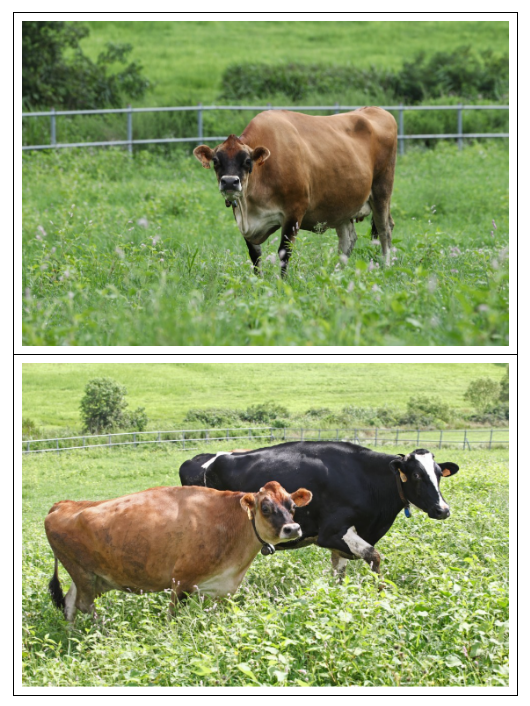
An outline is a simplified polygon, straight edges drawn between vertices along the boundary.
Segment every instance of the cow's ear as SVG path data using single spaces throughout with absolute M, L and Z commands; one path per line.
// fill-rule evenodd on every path
M 241 498 L 240 503 L 242 508 L 247 512 L 249 519 L 253 518 L 255 507 L 255 496 L 251 493 L 247 493 Z
M 210 162 L 213 158 L 213 152 L 209 146 L 205 145 L 200 145 L 194 149 L 193 153 L 196 158 L 201 162 L 204 168 L 210 168 Z
M 389 465 L 393 473 L 397 475 L 399 473 L 402 482 L 406 482 L 407 478 L 402 469 L 403 460 L 404 456 L 400 454 L 400 458 L 392 460 Z
M 301 507 L 307 505 L 311 501 L 312 497 L 312 493 L 304 488 L 300 488 L 295 492 L 291 494 L 291 498 L 297 507 Z
M 460 467 L 456 464 L 451 462 L 444 462 L 438 464 L 442 471 L 442 476 L 447 477 L 451 476 L 457 473 Z
M 266 147 L 262 146 L 257 146 L 252 152 L 250 156 L 253 161 L 259 166 L 263 164 L 270 156 L 270 151 Z

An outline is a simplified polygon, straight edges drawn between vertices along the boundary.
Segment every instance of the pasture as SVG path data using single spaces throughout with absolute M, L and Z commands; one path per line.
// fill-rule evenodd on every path
M 279 280 L 278 233 L 264 244 L 263 277 L 254 277 L 244 241 L 217 191 L 214 175 L 181 151 L 140 151 L 131 158 L 125 152 L 108 150 L 23 155 L 23 345 L 149 345 L 194 346 L 227 345 L 344 346 L 393 345 L 508 345 L 508 145 L 490 142 L 470 145 L 460 152 L 452 144 L 439 144 L 429 151 L 411 148 L 398 160 L 392 208 L 395 225 L 391 266 L 384 268 L 379 263 L 379 244 L 370 240 L 368 219 L 358 226 L 359 240 L 348 263 L 339 260 L 335 231 L 318 234 L 299 232 L 286 280 Z
M 144 406 L 149 419 L 149 429 L 191 428 L 183 421 L 189 409 L 211 407 L 237 409 L 272 400 L 288 409 L 291 414 L 300 416 L 313 407 L 326 407 L 338 414 L 345 405 L 376 408 L 387 405 L 404 412 L 410 396 L 437 396 L 456 410 L 470 410 L 469 402 L 463 396 L 471 380 L 486 377 L 500 382 L 506 371 L 505 363 L 290 363 L 286 365 L 282 363 L 82 363 L 70 362 L 66 364 L 28 363 L 23 365 L 23 417 L 30 417 L 37 426 L 59 431 L 79 430 L 81 425 L 79 406 L 87 381 L 99 377 L 111 377 L 127 387 L 129 408 Z
M 352 22 L 323 21 L 174 22 L 157 21 L 151 22 L 87 22 L 91 32 L 82 42 L 83 51 L 94 61 L 108 42 L 127 42 L 134 47 L 130 58 L 142 63 L 146 75 L 155 84 L 138 105 L 179 105 L 215 102 L 219 94 L 222 73 L 231 64 L 254 62 L 276 64 L 293 62 L 355 65 L 367 69 L 373 65 L 395 70 L 422 50 L 429 56 L 438 51 L 452 51 L 461 45 L 471 45 L 477 51 L 506 52 L 508 44 L 508 22 L 489 21 L 411 22 L 402 21 Z M 348 96 L 345 100 L 360 100 L 360 104 L 366 104 L 361 92 Z M 341 96 L 333 99 L 345 102 Z
M 478 451 L 447 450 L 445 457 L 461 465 L 459 473 L 444 484 L 444 496 L 452 508 L 451 518 L 437 523 L 415 509 L 409 521 L 401 513 L 390 531 L 377 546 L 383 555 L 384 590 L 378 591 L 379 581 L 362 562 L 350 562 L 344 583 L 339 586 L 331 575 L 329 552 L 313 547 L 269 557 L 258 555 L 236 596 L 217 602 L 193 598 L 180 608 L 177 620 L 167 623 L 168 594 L 135 596 L 112 592 L 97 600 L 98 621 L 79 614 L 71 631 L 46 592 L 53 569 L 52 554 L 44 533 L 43 520 L 52 503 L 60 499 L 103 499 L 159 485 L 178 485 L 178 467 L 191 454 L 168 448 L 76 452 L 24 458 L 23 487 L 23 685 L 30 686 L 507 686 L 508 682 L 508 459 L 506 450 Z M 60 569 L 64 589 L 69 585 L 65 570 Z

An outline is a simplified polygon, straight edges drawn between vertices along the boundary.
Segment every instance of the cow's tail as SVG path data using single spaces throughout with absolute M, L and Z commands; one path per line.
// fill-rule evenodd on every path
M 49 583 L 48 588 L 49 592 L 54 603 L 56 607 L 60 609 L 64 612 L 65 608 L 65 599 L 59 579 L 58 572 L 58 560 L 55 556 L 55 567 L 53 576 Z
M 378 233 L 377 228 L 374 221 L 373 215 L 372 214 L 371 223 L 371 229 L 370 236 L 371 234 L 371 239 L 374 240 L 378 239 Z

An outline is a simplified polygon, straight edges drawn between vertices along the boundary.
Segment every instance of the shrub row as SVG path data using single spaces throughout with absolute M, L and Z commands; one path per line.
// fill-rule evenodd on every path
M 359 91 L 368 97 L 378 96 L 382 91 L 394 100 L 415 105 L 427 99 L 435 99 L 445 96 L 456 96 L 468 100 L 482 99 L 497 100 L 506 100 L 508 95 L 508 54 L 501 55 L 488 51 L 478 53 L 469 46 L 462 46 L 451 52 L 438 52 L 427 59 L 425 52 L 418 53 L 411 62 L 405 62 L 400 70 L 395 72 L 373 66 L 367 69 L 350 66 L 313 64 L 309 65 L 294 63 L 273 65 L 261 64 L 235 64 L 228 67 L 223 74 L 221 100 L 244 100 L 253 99 L 270 100 L 271 96 L 282 94 L 293 101 L 299 101 L 314 93 L 331 96 L 342 102 L 341 94 L 353 90 Z

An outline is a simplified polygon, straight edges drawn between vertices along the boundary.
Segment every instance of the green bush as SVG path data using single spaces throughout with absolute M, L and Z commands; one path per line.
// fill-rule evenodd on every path
M 501 390 L 501 384 L 489 378 L 479 378 L 471 381 L 464 395 L 464 399 L 470 402 L 479 414 L 484 414 L 492 410 L 499 401 Z
M 501 379 L 500 383 L 500 387 L 499 402 L 508 404 L 509 400 L 509 365 L 506 365 L 506 371 L 505 376 Z
M 245 412 L 241 414 L 241 419 L 247 422 L 259 424 L 268 424 L 275 420 L 282 418 L 289 417 L 289 413 L 286 408 L 271 401 L 247 407 Z
M 412 61 L 404 63 L 402 69 L 396 72 L 372 66 L 368 70 L 346 65 L 299 64 L 295 63 L 271 65 L 265 64 L 237 64 L 229 66 L 223 74 L 220 100 L 239 101 L 256 99 L 270 101 L 272 96 L 281 94 L 291 101 L 306 100 L 311 92 L 330 97 L 335 103 L 346 92 L 354 90 L 362 93 L 368 100 L 384 91 L 394 101 L 412 104 L 447 96 L 456 96 L 468 100 L 506 100 L 508 95 L 508 55 L 495 54 L 490 51 L 476 52 L 469 46 L 462 46 L 451 52 L 437 52 L 428 59 L 424 52 L 417 54 Z
M 184 418 L 184 422 L 189 422 L 203 425 L 207 428 L 225 427 L 232 426 L 238 426 L 240 423 L 240 411 L 224 408 L 206 408 L 204 409 L 189 409 Z
M 122 430 L 133 430 L 144 431 L 147 425 L 148 418 L 142 406 L 131 412 L 124 411 L 128 405 L 125 399 L 127 392 L 126 387 L 107 377 L 94 379 L 88 382 L 85 388 L 85 394 L 81 401 L 80 406 L 83 423 L 83 432 L 96 434 Z
M 32 439 L 38 437 L 39 430 L 36 424 L 32 419 L 28 418 L 22 418 L 22 435 L 23 439 Z
M 429 397 L 424 394 L 409 398 L 407 405 L 407 412 L 399 417 L 399 425 L 419 427 L 433 426 L 436 428 L 442 428 L 455 419 L 455 411 L 438 397 Z
M 82 53 L 79 42 L 89 34 L 89 28 L 80 22 L 24 21 L 22 25 L 22 67 L 23 103 L 27 109 L 33 106 L 52 106 L 68 109 L 96 109 L 106 106 L 121 107 L 126 97 L 137 98 L 143 96 L 149 86 L 149 81 L 141 74 L 142 66 L 134 61 L 116 73 L 114 64 L 125 64 L 132 47 L 127 44 L 108 43 L 94 63 Z

